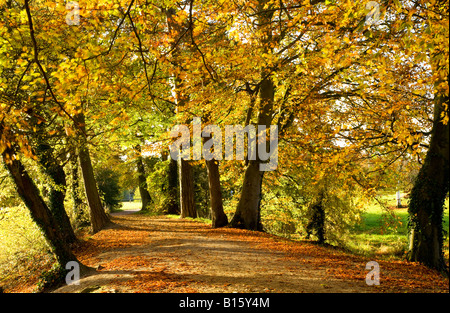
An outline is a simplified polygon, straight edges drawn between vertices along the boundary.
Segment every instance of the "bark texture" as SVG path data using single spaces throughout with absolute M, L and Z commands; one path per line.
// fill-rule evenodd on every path
M 169 199 L 167 205 L 167 214 L 180 214 L 179 196 L 178 185 L 178 166 L 176 160 L 170 159 L 168 171 L 168 182 L 167 186 L 168 190 L 167 191 Z
M 230 223 L 232 227 L 241 228 L 252 230 L 262 230 L 262 226 L 260 218 L 260 211 L 261 189 L 264 172 L 260 171 L 259 166 L 259 162 L 251 160 L 245 171 L 241 196 L 235 213 Z
M 264 171 L 260 171 L 260 165 L 262 162 L 256 153 L 256 160 L 249 160 L 245 172 L 241 196 L 234 216 L 230 224 L 234 227 L 243 228 L 253 230 L 262 230 L 262 225 L 260 219 L 260 209 L 261 193 Z M 271 79 L 263 72 L 263 78 L 260 87 L 260 109 L 258 113 L 258 125 L 265 125 L 267 130 L 269 128 L 272 119 L 273 105 L 275 88 Z
M 79 177 L 79 173 L 78 156 L 74 153 L 70 158 L 70 165 L 71 181 L 69 189 L 70 189 L 70 195 L 73 201 L 73 205 L 72 209 L 74 213 L 75 217 L 75 221 L 79 226 L 82 222 L 82 209 L 83 201 L 80 196 L 79 192 L 80 184 Z
M 228 225 L 228 219 L 223 209 L 222 194 L 221 190 L 220 179 L 219 166 L 218 161 L 214 160 L 207 160 L 206 163 L 208 174 L 208 179 L 210 199 L 212 226 L 214 228 L 222 227 Z
M 184 160 L 180 160 L 178 165 L 179 165 L 180 192 L 180 196 L 181 218 L 189 217 L 194 218 L 198 217 L 197 216 L 197 212 L 195 207 L 194 194 L 194 185 L 192 167 L 188 161 Z
M 79 136 L 82 137 L 82 143 L 78 152 L 79 162 L 83 178 L 85 192 L 89 208 L 91 225 L 91 230 L 94 234 L 104 228 L 110 221 L 105 211 L 100 198 L 91 160 L 87 143 L 83 135 Z M 85 133 L 85 122 L 83 113 L 76 116 L 81 130 Z
M 188 217 L 197 218 L 197 212 L 195 206 L 193 173 L 191 164 L 186 160 L 178 160 L 180 197 L 180 204 L 181 218 Z M 174 35 L 171 39 L 172 50 L 171 55 L 173 64 L 175 68 L 180 66 L 178 58 L 180 54 L 180 45 L 185 44 L 186 40 L 181 34 L 183 33 L 184 26 L 176 20 L 177 8 L 173 7 L 165 9 L 167 20 L 168 31 Z M 185 105 L 189 100 L 189 95 L 183 92 L 185 81 L 179 77 L 175 70 L 172 72 L 173 82 L 172 84 L 175 95 L 176 108 L 175 109 L 176 113 L 180 113 Z
M 262 230 L 262 226 L 260 218 L 260 210 L 261 194 L 264 172 L 259 169 L 262 162 L 256 153 L 256 160 L 249 160 L 248 164 L 245 171 L 243 185 L 241 195 L 235 214 L 230 222 L 231 226 L 253 230 Z M 265 125 L 268 130 L 272 121 L 275 87 L 270 75 L 270 69 L 266 68 L 262 68 L 260 74 L 261 79 L 259 87 L 259 109 L 257 119 L 257 125 Z M 258 0 L 258 7 L 259 12 L 258 17 L 258 25 L 262 34 L 261 39 L 261 43 L 263 47 L 263 52 L 267 53 L 271 51 L 270 43 L 272 42 L 272 31 L 270 27 L 274 11 L 265 9 L 269 1 L 263 0 Z
M 37 151 L 38 159 L 45 173 L 52 179 L 53 183 L 50 187 L 49 196 L 49 208 L 58 223 L 58 227 L 65 238 L 66 243 L 71 244 L 77 241 L 75 234 L 71 225 L 70 220 L 65 209 L 64 203 L 67 185 L 66 182 L 66 176 L 63 168 L 54 157 L 52 147 L 46 143 L 40 143 L 36 149 Z
M 408 254 L 409 260 L 420 262 L 430 267 L 441 271 L 445 271 L 445 265 L 442 248 L 443 244 L 443 226 L 442 228 L 444 200 L 449 191 L 449 124 L 443 124 L 441 120 L 441 114 L 446 107 L 448 111 L 448 97 L 439 97 L 435 100 L 434 117 L 434 121 L 429 149 L 426 156 L 423 166 L 420 170 L 410 195 L 410 199 L 408 210 L 410 217 L 409 223 L 410 233 L 410 248 Z
M 29 210 L 31 216 L 34 221 L 42 231 L 54 254 L 60 266 L 64 268 L 68 261 L 77 261 L 75 255 L 71 252 L 70 247 L 67 243 L 64 235 L 61 231 L 58 222 L 55 218 L 45 202 L 42 198 L 39 191 L 23 165 L 20 161 L 14 158 L 15 153 L 13 147 L 7 147 L 2 154 L 6 167 L 12 178 L 17 188 L 17 191 L 20 196 Z

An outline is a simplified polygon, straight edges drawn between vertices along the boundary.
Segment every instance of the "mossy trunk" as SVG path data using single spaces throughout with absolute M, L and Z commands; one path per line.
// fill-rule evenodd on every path
M 317 237 L 317 242 L 322 245 L 325 241 L 325 209 L 323 204 L 324 198 L 324 193 L 322 192 L 316 200 L 312 204 L 309 208 L 309 219 L 308 223 L 306 227 L 307 236 L 308 240 L 311 234 Z
M 64 236 L 67 243 L 71 244 L 77 241 L 75 234 L 71 225 L 70 220 L 65 209 L 64 203 L 67 185 L 66 182 L 66 176 L 63 168 L 54 157 L 52 147 L 46 143 L 40 143 L 36 149 L 39 161 L 44 171 L 53 181 L 49 193 L 49 208 L 58 223 L 58 226 L 61 232 Z
M 448 117 L 448 97 L 437 97 L 435 101 L 434 116 L 434 121 L 429 149 L 422 167 L 419 172 L 410 195 L 410 200 L 408 208 L 409 215 L 410 245 L 408 256 L 409 260 L 423 263 L 427 266 L 441 271 L 445 271 L 445 265 L 442 248 L 443 244 L 443 226 L 442 228 L 444 200 L 449 191 L 449 124 L 444 124 L 441 119 L 441 115 L 445 109 Z
M 79 192 L 80 188 L 79 179 L 79 173 L 78 156 L 75 154 L 71 155 L 70 164 L 70 168 L 71 180 L 69 189 L 73 204 L 72 208 L 74 215 L 75 223 L 80 226 L 83 213 L 82 210 L 83 201 L 80 196 Z
M 16 186 L 18 194 L 22 199 L 27 207 L 33 220 L 42 231 L 44 236 L 51 248 L 58 262 L 63 269 L 69 261 L 77 261 L 75 255 L 71 252 L 69 244 L 66 242 L 66 238 L 60 227 L 58 222 L 55 218 L 45 202 L 42 198 L 39 191 L 23 165 L 19 160 L 15 158 L 15 150 L 11 147 L 7 147 L 2 154 L 6 168 L 10 174 Z

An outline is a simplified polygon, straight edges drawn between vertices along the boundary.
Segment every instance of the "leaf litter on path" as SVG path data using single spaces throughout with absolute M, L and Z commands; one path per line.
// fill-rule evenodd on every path
M 113 217 L 114 226 L 84 239 L 82 244 L 76 250 L 76 255 L 83 264 L 99 269 L 94 275 L 81 279 L 80 285 L 61 286 L 56 292 L 79 292 L 90 286 L 101 286 L 92 292 L 285 292 L 299 293 L 304 292 L 320 293 L 329 292 L 448 292 L 448 280 L 437 273 L 419 264 L 402 261 L 373 260 L 363 257 L 353 255 L 332 247 L 319 246 L 308 241 L 293 241 L 264 233 L 228 228 L 213 229 L 208 225 L 184 219 L 173 219 L 162 216 L 154 217 L 139 215 L 121 215 Z M 380 266 L 380 285 L 369 286 L 364 282 L 368 271 L 364 268 L 368 261 L 377 261 Z

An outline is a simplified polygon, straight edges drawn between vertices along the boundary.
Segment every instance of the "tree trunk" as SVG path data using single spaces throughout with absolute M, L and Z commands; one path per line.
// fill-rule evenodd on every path
M 257 152 L 256 156 L 256 160 L 250 160 L 245 170 L 243 186 L 240 200 L 239 201 L 236 212 L 231 222 L 231 226 L 253 230 L 262 230 L 262 225 L 260 219 L 260 207 L 262 184 L 264 173 L 265 172 L 260 170 L 261 160 Z M 275 88 L 271 79 L 263 72 L 263 78 L 260 85 L 260 97 L 261 107 L 258 116 L 258 125 L 265 125 L 267 130 L 270 127 Z M 260 135 L 258 132 L 258 140 Z
M 401 198 L 401 194 L 399 190 L 398 192 L 397 190 L 396 195 L 397 208 L 401 208 L 402 207 Z
M 95 233 L 99 231 L 105 227 L 110 221 L 104 209 L 99 195 L 98 190 L 90 157 L 88 148 L 86 146 L 81 148 L 78 154 L 79 155 L 80 165 L 84 182 L 85 192 L 89 207 L 90 211 L 90 216 L 92 232 Z
M 410 247 L 407 258 L 411 261 L 421 262 L 427 266 L 441 271 L 445 271 L 445 264 L 442 251 L 443 241 L 443 229 L 442 225 L 444 200 L 449 190 L 449 124 L 444 124 L 441 119 L 441 115 L 447 107 L 447 117 L 448 115 L 448 96 L 444 97 L 439 97 L 435 100 L 434 115 L 434 121 L 429 149 L 425 158 L 424 164 L 420 170 L 410 194 L 410 200 L 408 208 L 409 215 L 410 243 Z
M 49 208 L 56 220 L 60 230 L 65 237 L 66 243 L 71 244 L 77 241 L 75 234 L 71 225 L 70 220 L 65 209 L 64 203 L 67 185 L 66 184 L 66 176 L 63 168 L 54 157 L 52 147 L 46 143 L 40 143 L 36 149 L 39 162 L 48 176 L 53 180 L 53 184 L 50 188 L 49 197 Z
M 191 164 L 186 160 L 180 158 L 178 161 L 178 167 L 179 171 L 178 173 L 180 193 L 180 202 L 181 218 L 188 217 L 197 217 L 197 213 L 195 207 L 193 174 Z M 178 45 L 185 41 L 184 40 L 180 40 L 179 44 L 176 39 L 182 32 L 183 25 L 175 20 L 176 12 L 176 8 L 166 8 L 167 24 L 170 33 L 174 34 L 174 38 L 171 38 L 172 44 L 172 52 L 171 54 L 173 59 L 172 63 L 176 67 L 180 67 L 178 58 L 180 54 L 180 49 Z M 173 80 L 172 84 L 175 95 L 176 109 L 176 113 L 180 113 L 180 111 L 185 105 L 189 99 L 189 95 L 185 94 L 179 91 L 183 89 L 183 81 L 174 70 L 172 74 Z
M 251 160 L 245 171 L 241 196 L 235 213 L 230 223 L 232 227 L 242 228 L 252 230 L 262 230 L 262 226 L 260 218 L 260 205 L 262 181 L 264 172 L 259 169 L 260 162 Z
M 150 195 L 148 191 L 148 188 L 146 176 L 145 169 L 142 156 L 141 155 L 141 147 L 139 144 L 136 148 L 139 154 L 137 160 L 138 179 L 139 181 L 139 191 L 141 196 L 142 206 L 142 211 L 146 211 L 152 200 Z
M 215 228 L 226 226 L 228 223 L 228 219 L 223 209 L 222 196 L 220 181 L 220 176 L 218 162 L 220 161 L 214 160 L 205 160 L 206 164 L 208 173 L 208 178 L 210 198 L 211 211 L 212 227 Z
M 79 227 L 82 214 L 82 204 L 83 202 L 79 194 L 79 175 L 78 156 L 75 154 L 70 156 L 70 161 L 71 169 L 70 167 L 71 176 L 70 195 L 72 199 L 73 203 L 72 209 L 74 214 L 74 219 Z
M 178 194 L 178 168 L 177 161 L 170 158 L 170 160 L 168 172 L 168 194 L 169 200 L 167 206 L 167 213 L 170 214 L 180 214 L 179 198 Z
M 180 159 L 179 164 L 180 195 L 181 218 L 189 217 L 193 218 L 197 218 L 197 213 L 195 208 L 194 195 L 194 186 L 192 168 L 191 164 L 187 160 Z
M 63 269 L 69 261 L 77 261 L 77 259 L 71 251 L 69 246 L 66 241 L 66 237 L 62 233 L 58 223 L 43 199 L 40 195 L 39 191 L 21 162 L 13 157 L 15 153 L 13 149 L 7 147 L 2 154 L 7 170 L 10 173 L 17 188 L 18 193 L 28 208 L 31 216 L 34 221 L 42 231 L 45 238 L 51 247 L 54 254 L 58 262 Z
M 316 236 L 319 244 L 323 244 L 325 241 L 325 210 L 323 204 L 324 198 L 324 194 L 325 193 L 321 192 L 316 200 L 312 204 L 309 208 L 309 219 L 308 223 L 306 227 L 307 235 L 308 240 L 311 234 Z
M 99 231 L 107 225 L 110 221 L 102 205 L 97 186 L 87 143 L 83 135 L 81 135 L 83 142 L 78 152 L 79 160 L 83 178 L 86 196 L 90 211 L 90 217 L 92 232 L 95 233 Z M 83 114 L 78 114 L 76 118 L 82 131 L 85 132 L 85 122 Z
M 238 227 L 253 230 L 262 230 L 262 225 L 260 219 L 260 208 L 262 184 L 264 172 L 259 169 L 262 162 L 257 152 L 256 154 L 256 160 L 250 160 L 245 171 L 242 191 L 235 215 L 230 223 L 234 227 Z M 271 70 L 268 68 L 262 68 L 260 74 L 261 79 L 259 91 L 259 107 L 257 125 L 264 125 L 268 129 L 272 121 L 273 105 L 274 101 L 275 87 L 270 75 Z M 268 1 L 264 0 L 258 0 L 258 23 L 261 33 L 262 31 L 261 42 L 262 46 L 264 47 L 262 53 L 271 53 L 272 34 L 272 30 L 267 26 L 271 24 L 273 11 L 266 8 Z M 258 136 L 257 140 L 259 140 L 260 133 L 258 131 Z

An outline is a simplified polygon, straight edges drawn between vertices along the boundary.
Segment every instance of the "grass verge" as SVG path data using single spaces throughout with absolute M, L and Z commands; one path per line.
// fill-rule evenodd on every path
M 376 255 L 389 258 L 394 257 L 402 257 L 408 248 L 408 213 L 407 208 L 395 208 L 395 196 L 385 196 L 380 198 L 382 205 L 376 202 L 365 210 L 362 216 L 361 223 L 355 226 L 351 229 L 349 239 L 346 248 L 355 253 L 370 256 Z M 447 199 L 445 205 L 443 220 L 444 238 L 444 243 L 443 247 L 444 255 L 448 263 L 449 253 L 449 205 Z

